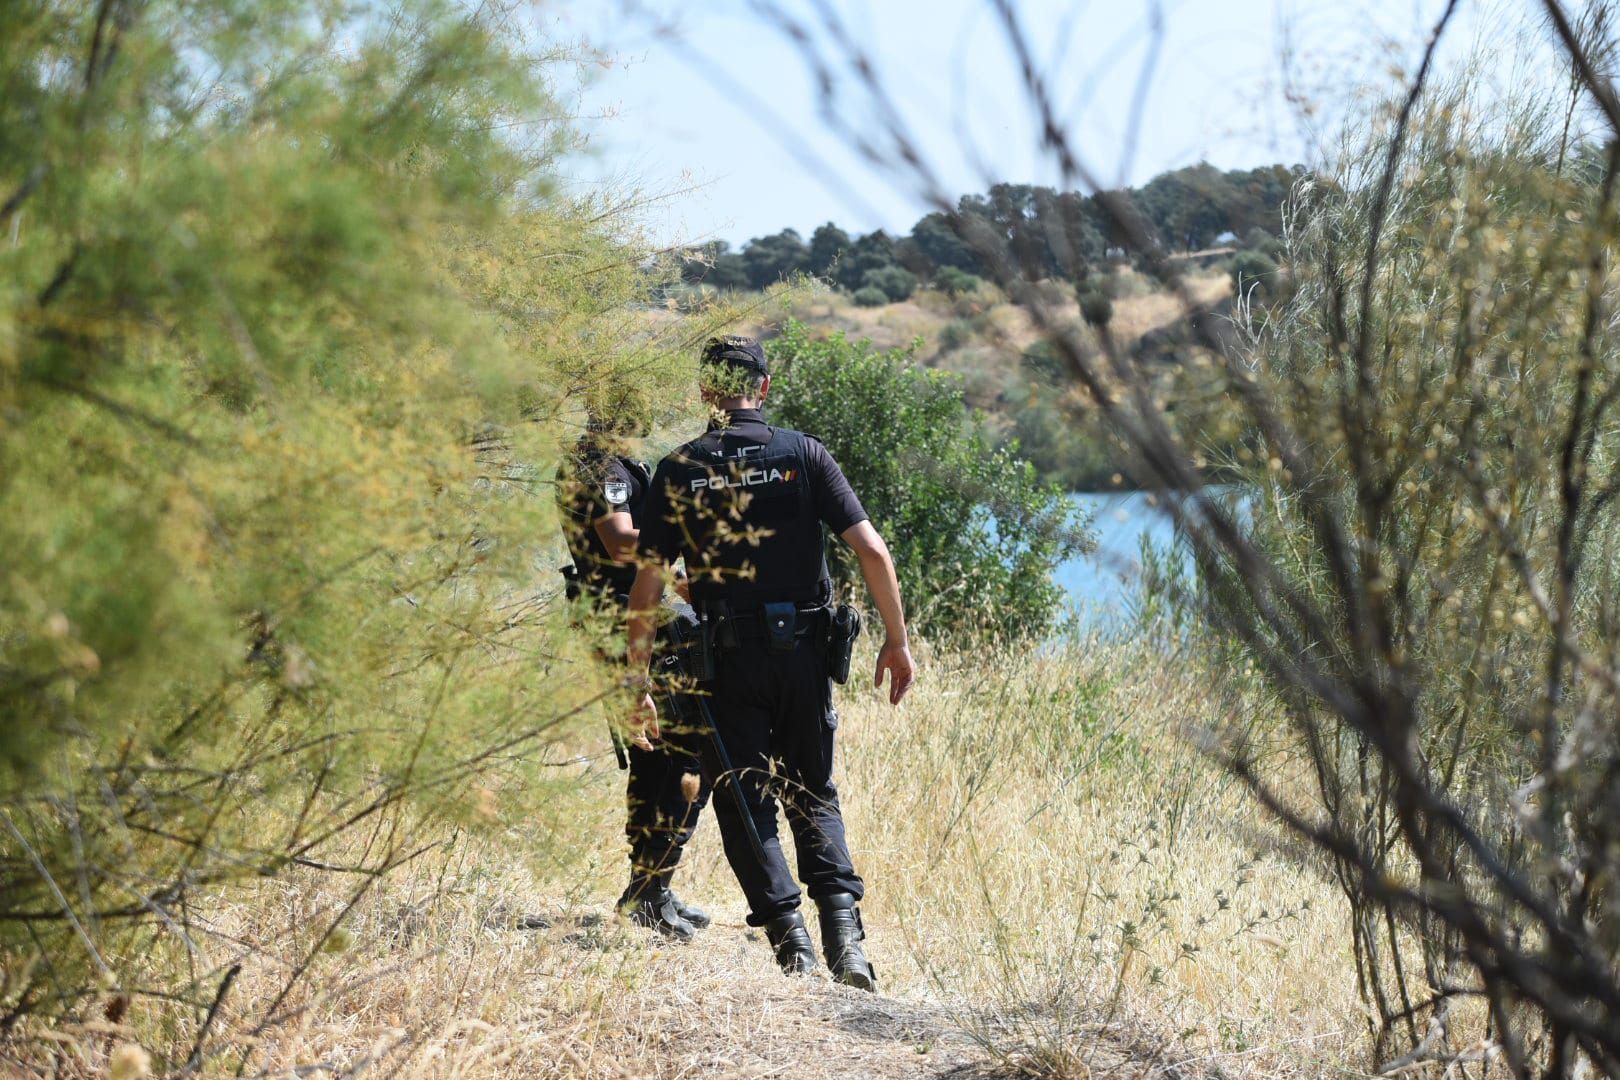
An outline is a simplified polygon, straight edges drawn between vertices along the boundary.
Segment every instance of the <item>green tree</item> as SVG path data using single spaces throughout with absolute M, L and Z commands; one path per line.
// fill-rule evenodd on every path
M 805 268 L 808 273 L 821 278 L 829 278 L 843 253 L 851 247 L 851 239 L 847 233 L 832 222 L 828 222 L 816 228 L 811 237 Z
M 916 249 L 928 263 L 936 274 L 948 269 L 967 274 L 979 274 L 982 268 L 978 257 L 968 242 L 960 235 L 956 221 L 952 216 L 939 212 L 933 212 L 918 220 L 911 230 L 910 239 Z
M 973 274 L 968 273 L 953 266 L 946 266 L 936 272 L 933 279 L 933 285 L 948 295 L 955 296 L 973 292 L 983 285 L 982 279 Z
M 927 637 L 972 639 L 980 636 L 1039 637 L 1052 626 L 1061 609 L 1062 594 L 1051 578 L 1056 564 L 1091 545 L 1091 537 L 1061 491 L 1038 480 L 1034 468 L 1009 450 L 994 448 L 978 417 L 965 408 L 958 377 L 914 364 L 909 350 L 876 351 L 866 342 L 850 342 L 841 334 L 814 341 L 804 326 L 792 321 L 772 347 L 777 371 L 771 401 L 774 420 L 821 437 L 841 465 L 893 552 L 915 626 Z M 855 590 L 860 575 L 835 543 L 828 555 L 843 590 Z
M 687 284 L 711 286 L 718 289 L 746 289 L 750 283 L 749 268 L 744 256 L 731 251 L 729 242 L 716 240 L 684 251 L 681 260 L 681 277 Z
M 777 234 L 753 239 L 744 249 L 742 261 L 748 285 L 755 289 L 761 290 L 806 270 L 809 263 L 810 254 L 797 231 L 789 228 Z
M 1074 191 L 1043 196 L 1039 210 L 1054 227 L 1047 231 L 1051 262 L 1059 276 L 1076 277 L 1092 264 L 1101 262 L 1106 253 L 1102 233 L 1097 229 L 1090 211 L 1090 200 Z
M 1225 174 L 1227 192 L 1225 199 L 1228 229 L 1236 235 L 1247 238 L 1256 230 L 1272 237 L 1279 237 L 1282 232 L 1282 211 L 1290 200 L 1298 181 L 1307 174 L 1303 165 L 1286 166 L 1277 164 L 1245 171 L 1235 170 Z M 1257 247 L 1253 240 L 1246 240 L 1245 246 Z
M 836 268 L 834 278 L 842 288 L 851 291 L 861 288 L 868 271 L 895 265 L 894 242 L 884 231 L 878 230 L 861 237 L 851 244 Z
M 1162 174 L 1145 185 L 1136 196 L 1136 201 L 1153 225 L 1162 244 L 1173 249 L 1194 250 L 1209 246 L 1219 234 L 1232 229 L 1229 208 L 1231 194 L 1226 176 L 1205 162 L 1195 166 Z
M 1148 218 L 1132 192 L 1128 190 L 1116 189 L 1097 193 L 1086 200 L 1085 213 L 1088 221 L 1102 239 L 1105 253 L 1111 251 L 1118 253 L 1135 250 L 1135 236 L 1153 233 L 1154 225 Z

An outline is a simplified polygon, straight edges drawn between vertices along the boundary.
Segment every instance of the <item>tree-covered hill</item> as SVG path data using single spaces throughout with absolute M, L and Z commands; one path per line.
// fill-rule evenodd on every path
M 1129 215 L 1166 251 L 1190 253 L 1229 236 L 1243 252 L 1275 253 L 1282 231 L 1282 207 L 1305 168 L 1278 164 L 1246 170 L 1223 171 L 1203 163 L 1162 174 L 1139 188 L 1089 195 L 1026 184 L 1000 183 L 981 194 L 964 195 L 951 213 L 933 212 L 921 217 L 903 237 L 879 230 L 856 237 L 831 221 L 817 228 L 806 241 L 794 228 L 752 239 L 735 252 L 726 241 L 714 241 L 685 250 L 682 278 L 689 285 L 728 289 L 761 289 L 803 273 L 820 278 L 872 305 L 907 299 L 919 285 L 929 284 L 950 292 L 965 291 L 990 274 L 974 236 L 992 237 L 1034 278 L 1081 277 L 1123 254 L 1120 216 L 1105 209 L 1105 203 L 1129 208 Z M 1065 271 L 1073 264 L 1087 268 L 1080 276 Z
M 1266 304 L 1287 294 L 1287 276 L 1279 265 L 1285 207 L 1306 169 L 1281 164 L 1228 172 L 1204 163 L 1162 174 L 1138 188 L 1090 195 L 1006 182 L 961 198 L 953 211 L 927 213 L 902 237 L 879 230 L 858 236 L 829 221 L 805 239 L 793 228 L 751 240 L 738 251 L 718 240 L 681 251 L 679 305 L 694 311 L 729 293 L 765 290 L 787 281 L 809 285 L 788 304 L 813 337 L 843 334 L 882 349 L 905 348 L 916 363 L 962 375 L 967 404 L 985 414 L 1002 447 L 1015 448 L 1049 481 L 1081 491 L 1129 486 L 1130 473 L 1084 396 L 1071 386 L 1019 306 L 989 281 L 999 277 L 983 252 L 1014 261 L 1017 273 L 1063 295 L 1073 323 L 1102 328 L 1148 364 L 1160 386 L 1183 403 L 1183 422 L 1200 429 L 1211 405 L 1203 373 L 1183 361 L 1203 354 L 1204 330 L 1226 326 L 1234 299 Z M 1165 290 L 1126 231 L 1151 242 L 1176 267 L 1194 312 Z M 1232 449 L 1229 439 L 1209 441 L 1208 458 L 1217 462 Z M 776 328 L 770 319 L 755 328 L 768 337 Z

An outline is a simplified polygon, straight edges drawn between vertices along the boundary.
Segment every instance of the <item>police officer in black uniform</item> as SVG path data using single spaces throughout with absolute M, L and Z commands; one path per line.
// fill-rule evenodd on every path
M 683 558 L 709 661 L 698 689 L 707 694 L 716 728 L 740 786 L 759 844 L 742 823 L 737 799 L 715 798 L 725 851 L 750 906 L 749 924 L 764 928 L 780 965 L 790 975 L 814 969 L 815 955 L 800 908 L 801 894 L 781 852 L 775 804 L 783 802 L 797 852 L 799 876 L 819 910 L 823 954 L 835 979 L 867 990 L 875 987 L 875 975 L 864 953 L 859 903 L 865 888 L 851 861 L 832 772 L 837 713 L 833 707 L 828 649 L 832 588 L 825 561 L 822 527 L 829 528 L 854 549 L 887 635 L 877 661 L 876 686 L 890 673 L 890 703 L 898 704 L 914 678 L 900 595 L 890 555 L 836 462 L 820 442 L 804 433 L 769 426 L 760 410 L 770 387 L 766 353 L 752 338 L 725 337 L 707 343 L 701 365 L 704 394 L 718 415 L 705 435 L 679 448 L 659 464 L 643 514 L 639 543 L 643 564 L 631 591 L 629 666 L 633 679 L 646 670 L 652 644 L 652 612 L 662 591 L 665 568 Z M 643 693 L 633 725 L 657 738 L 658 722 L 652 697 Z
M 592 406 L 585 434 L 559 467 L 557 490 L 559 510 L 573 566 L 564 568 L 571 598 L 582 599 L 595 614 L 606 615 L 615 626 L 621 624 L 636 571 L 634 559 L 650 475 L 647 466 L 623 453 L 628 439 L 647 434 L 643 408 L 632 394 L 621 391 L 613 401 Z M 701 784 L 693 802 L 681 778 L 701 774 L 701 762 L 677 731 L 655 747 L 643 737 L 626 746 L 614 735 L 621 767 L 628 769 L 626 834 L 630 848 L 631 878 L 616 907 L 633 922 L 684 942 L 711 923 L 707 913 L 681 900 L 668 885 L 709 793 Z

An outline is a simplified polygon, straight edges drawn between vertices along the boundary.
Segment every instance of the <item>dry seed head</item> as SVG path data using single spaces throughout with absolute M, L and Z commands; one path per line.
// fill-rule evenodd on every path
M 700 795 L 701 787 L 701 780 L 698 774 L 691 773 L 683 773 L 681 780 L 681 788 L 682 796 L 688 804 L 695 803 Z
M 125 1043 L 116 1048 L 109 1057 L 105 1075 L 111 1080 L 135 1080 L 151 1075 L 151 1059 L 147 1051 L 136 1043 Z
M 316 668 L 314 662 L 302 648 L 296 645 L 289 645 L 285 650 L 285 658 L 282 673 L 282 679 L 285 685 L 291 689 L 306 689 L 314 684 Z

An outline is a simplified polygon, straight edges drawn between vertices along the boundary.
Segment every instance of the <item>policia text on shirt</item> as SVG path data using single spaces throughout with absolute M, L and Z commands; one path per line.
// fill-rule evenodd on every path
M 665 570 L 678 558 L 685 562 L 705 653 L 713 659 L 697 689 L 707 700 L 743 796 L 714 803 L 725 851 L 750 906 L 749 924 L 764 927 L 783 971 L 798 973 L 815 967 L 815 955 L 800 908 L 801 894 L 785 862 L 778 837 L 777 800 L 782 802 L 793 833 L 802 882 L 819 909 L 823 953 L 835 979 L 870 990 L 876 979 L 864 952 L 859 903 L 865 888 L 852 863 L 832 774 L 837 714 L 833 706 L 827 643 L 833 638 L 832 588 L 824 557 L 822 528 L 829 527 L 855 550 L 887 636 L 877 660 L 876 685 L 889 673 L 891 703 L 898 705 L 914 678 L 901 600 L 891 557 L 836 462 L 820 442 L 804 433 L 770 427 L 759 410 L 771 388 L 765 352 L 753 339 L 729 337 L 709 341 L 701 365 L 704 397 L 718 412 L 707 433 L 664 458 L 653 477 L 638 542 L 643 563 L 630 593 L 629 667 L 638 676 L 646 671 L 653 645 L 654 609 L 663 590 Z M 631 724 L 654 739 L 658 736 L 657 709 L 646 694 Z M 759 845 L 738 815 L 746 805 Z

